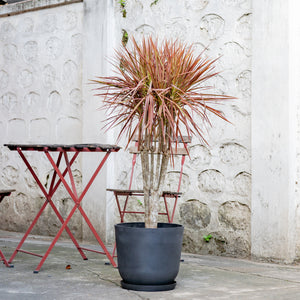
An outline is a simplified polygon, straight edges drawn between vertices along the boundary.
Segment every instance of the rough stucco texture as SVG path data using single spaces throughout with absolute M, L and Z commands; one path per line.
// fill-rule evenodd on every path
M 82 4 L 73 4 L 50 9 L 34 11 L 13 16 L 0 18 L 0 117 L 0 144 L 9 143 L 73 143 L 81 141 L 81 57 L 82 12 L 83 8 Z M 23 231 L 27 228 L 37 212 L 44 202 L 42 195 L 27 168 L 16 152 L 10 152 L 7 148 L 0 146 L 0 175 L 1 187 L 17 189 L 11 196 L 3 200 L 0 211 L 0 228 L 8 230 Z M 45 211 L 44 215 L 33 229 L 32 233 L 55 235 L 60 227 L 60 222 L 48 205 Z M 44 186 L 49 187 L 50 182 L 51 168 L 46 158 L 40 153 L 27 153 L 28 158 Z M 73 206 L 73 201 L 63 189 L 59 189 L 54 199 L 61 215 L 66 218 L 67 214 Z M 76 236 L 81 237 L 81 217 L 77 213 L 70 227 Z M 78 164 L 74 166 L 76 173 L 76 184 L 80 190 L 81 184 L 81 172 Z
M 251 195 L 250 152 L 250 120 L 251 74 L 251 0 L 186 0 L 182 1 L 164 0 L 153 1 L 149 0 L 128 0 L 126 6 L 126 18 L 122 17 L 121 7 L 116 6 L 116 18 L 119 22 L 119 38 L 122 39 L 122 29 L 127 31 L 128 36 L 140 37 L 145 34 L 153 34 L 159 37 L 171 37 L 194 43 L 195 51 L 199 52 L 208 47 L 206 55 L 210 57 L 217 57 L 222 55 L 217 62 L 217 69 L 222 72 L 210 84 L 218 93 L 232 95 L 238 98 L 221 107 L 232 124 L 211 117 L 213 128 L 209 129 L 207 135 L 208 146 L 201 144 L 195 137 L 190 147 L 190 159 L 186 160 L 181 190 L 183 194 L 176 211 L 175 220 L 185 226 L 183 250 L 195 253 L 225 255 L 244 257 L 250 256 L 250 220 L 251 214 L 250 207 Z M 131 160 L 130 155 L 120 153 L 119 157 L 117 178 L 115 186 L 126 188 L 129 182 Z M 167 188 L 176 187 L 180 168 L 180 160 L 175 163 L 175 171 L 169 172 L 167 180 Z M 134 186 L 138 188 L 142 186 L 139 162 L 136 168 Z M 129 210 L 133 207 L 143 210 L 137 199 L 132 199 Z M 208 244 L 202 237 L 209 234 L 213 235 Z M 139 220 L 141 216 L 128 216 L 126 220 Z M 160 219 L 166 221 L 164 217 Z
M 119 3 L 115 0 L 115 36 L 121 44 L 123 28 L 131 36 L 140 37 L 144 34 L 154 34 L 160 37 L 170 37 L 193 43 L 197 53 L 208 47 L 206 54 L 211 57 L 221 56 L 217 63 L 217 71 L 222 71 L 209 85 L 219 93 L 232 95 L 238 98 L 221 107 L 232 124 L 211 117 L 213 127 L 206 133 L 209 146 L 201 144 L 195 137 L 190 147 L 190 157 L 185 163 L 181 188 L 183 195 L 179 200 L 174 220 L 185 225 L 184 251 L 245 257 L 250 254 L 250 203 L 251 199 L 250 142 L 251 52 L 251 0 L 245 0 L 142 0 L 127 0 L 126 5 L 126 19 L 122 15 Z M 82 26 L 83 4 L 79 3 L 7 17 L 0 18 L 0 106 L 0 144 L 11 142 L 39 142 L 73 143 L 81 141 L 82 115 L 82 86 L 81 77 L 82 55 Z M 24 164 L 18 157 L 17 153 L 10 153 L 6 148 L 0 147 L 1 186 L 16 188 L 16 192 L 2 202 L 0 213 L 0 229 L 24 231 L 43 202 L 41 193 L 37 188 Z M 108 182 L 108 187 L 128 188 L 132 157 L 122 150 L 116 156 L 116 180 Z M 58 229 L 58 219 L 48 208 L 44 217 L 34 229 L 33 233 L 54 234 Z M 44 186 L 49 184 L 50 167 L 45 159 L 29 153 L 29 157 Z M 73 204 L 62 188 L 54 198 L 64 218 Z M 175 169 L 168 172 L 166 189 L 176 189 L 180 168 L 180 159 L 175 161 Z M 70 226 L 77 236 L 82 236 L 81 218 L 76 216 L 77 220 Z M 138 161 L 133 187 L 142 188 L 142 177 Z M 77 170 L 77 184 L 80 190 L 82 176 L 79 164 L 74 166 Z M 129 206 L 143 210 L 137 199 L 133 199 Z M 207 244 L 202 236 L 212 234 L 211 240 Z M 133 216 L 132 220 L 139 220 L 141 216 Z M 116 208 L 114 221 L 118 221 Z M 162 215 L 160 220 L 167 221 Z

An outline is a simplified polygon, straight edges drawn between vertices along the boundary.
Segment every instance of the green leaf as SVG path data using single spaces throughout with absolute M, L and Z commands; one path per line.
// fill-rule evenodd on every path
M 208 235 L 203 236 L 203 239 L 207 242 L 209 242 L 212 237 L 212 235 L 210 234 Z

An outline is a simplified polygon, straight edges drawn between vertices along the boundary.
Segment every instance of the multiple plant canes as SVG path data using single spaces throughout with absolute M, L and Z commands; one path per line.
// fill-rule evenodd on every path
M 108 110 L 108 117 L 105 121 L 107 129 L 118 126 L 120 129 L 118 137 L 127 136 L 127 147 L 134 137 L 138 137 L 138 143 L 141 156 L 145 209 L 145 228 L 156 228 L 158 216 L 159 202 L 167 172 L 168 164 L 173 161 L 173 155 L 179 141 L 185 135 L 191 136 L 196 135 L 205 143 L 203 123 L 211 124 L 207 113 L 209 112 L 226 121 L 227 120 L 221 111 L 214 108 L 209 104 L 234 98 L 230 96 L 209 93 L 208 80 L 218 75 L 215 70 L 215 63 L 217 59 L 209 59 L 204 57 L 203 52 L 198 55 L 193 55 L 193 46 L 185 44 L 177 40 L 166 40 L 160 41 L 151 37 L 144 37 L 140 44 L 133 37 L 131 45 L 123 46 L 120 50 L 116 51 L 116 55 L 112 63 L 117 71 L 116 75 L 107 77 L 99 77 L 92 82 L 101 85 L 97 88 L 97 95 L 103 98 L 103 108 Z M 195 118 L 196 114 L 205 122 L 197 123 Z M 170 145 L 175 145 L 175 150 Z

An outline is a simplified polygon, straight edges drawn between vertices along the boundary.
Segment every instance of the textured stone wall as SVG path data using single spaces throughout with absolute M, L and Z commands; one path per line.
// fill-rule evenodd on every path
M 81 109 L 82 102 L 81 87 L 82 49 L 81 45 L 83 4 L 77 3 L 52 8 L 30 11 L 25 13 L 8 16 L 2 15 L 0 20 L 0 145 L 7 143 L 75 143 L 81 141 L 82 114 Z M 0 187 L 17 189 L 12 195 L 1 203 L 0 216 L 0 228 L 7 230 L 23 231 L 27 228 L 37 212 L 44 202 L 43 196 L 25 165 L 16 152 L 11 152 L 7 148 L 0 146 Z M 49 188 L 51 172 L 51 168 L 46 158 L 39 153 L 28 153 L 27 157 L 31 162 L 43 185 Z M 34 228 L 33 233 L 44 234 L 56 234 L 60 226 L 60 222 L 48 206 L 43 217 Z M 66 217 L 67 213 L 73 205 L 73 201 L 61 188 L 56 194 L 54 200 L 62 216 Z M 34 1 L 23 4 L 22 9 L 38 7 L 45 5 L 61 3 L 63 1 Z M 79 238 L 82 234 L 81 218 L 77 213 L 70 227 Z M 81 183 L 80 161 L 74 165 L 76 177 L 76 183 L 80 191 Z M 1 8 L 0 13 L 5 13 L 11 9 L 8 5 Z M 13 15 L 18 9 L 10 11 Z
M 117 30 L 120 42 L 125 31 L 130 36 L 140 37 L 146 34 L 153 34 L 159 37 L 171 37 L 194 43 L 195 51 L 199 52 L 208 47 L 206 54 L 210 57 L 216 57 L 221 56 L 217 63 L 218 70 L 222 71 L 210 84 L 219 93 L 232 95 L 238 98 L 221 107 L 232 124 L 211 117 L 213 128 L 208 130 L 207 135 L 209 146 L 201 144 L 196 137 L 190 147 L 190 157 L 185 164 L 181 190 L 183 194 L 176 211 L 175 222 L 180 222 L 185 226 L 184 245 L 184 251 L 196 253 L 226 255 L 245 257 L 250 256 L 250 224 L 251 212 L 250 208 L 251 194 L 250 143 L 250 121 L 251 113 L 250 108 L 251 86 L 251 0 L 186 0 L 182 1 L 164 0 L 153 1 L 149 0 L 128 0 L 124 9 L 116 5 L 116 18 L 119 22 Z M 131 156 L 119 155 L 116 186 L 126 188 L 129 182 L 131 162 Z M 169 170 L 167 181 L 167 188 L 176 188 L 180 170 L 180 161 L 177 160 L 175 170 Z M 135 175 L 134 187 L 142 187 L 142 182 L 140 167 L 138 162 Z M 130 205 L 138 209 L 144 209 L 136 199 L 132 200 Z M 126 220 L 138 220 L 142 217 L 128 216 Z M 203 236 L 212 235 L 209 242 L 204 241 Z
M 137 38 L 150 34 L 161 37 L 170 37 L 193 43 L 196 53 L 207 47 L 206 56 L 219 57 L 217 68 L 221 73 L 208 83 L 219 93 L 236 96 L 237 100 L 229 102 L 221 107 L 232 124 L 211 117 L 213 128 L 208 128 L 206 136 L 209 146 L 201 144 L 195 137 L 190 147 L 190 158 L 185 163 L 181 190 L 183 194 L 176 211 L 175 220 L 185 226 L 184 251 L 245 257 L 250 255 L 250 225 L 252 220 L 252 252 L 253 256 L 291 261 L 300 255 L 300 216 L 299 183 L 300 168 L 299 161 L 299 104 L 297 112 L 292 99 L 298 99 L 298 50 L 299 22 L 297 17 L 298 1 L 243 0 L 127 0 L 124 8 L 118 0 L 32 0 L 10 5 L 0 6 L 0 187 L 17 189 L 12 195 L 1 203 L 0 216 L 0 229 L 24 231 L 43 202 L 43 197 L 26 167 L 19 157 L 1 145 L 11 142 L 24 143 L 49 143 L 102 142 L 115 143 L 115 131 L 108 135 L 100 131 L 100 120 L 105 116 L 95 111 L 100 104 L 86 84 L 90 78 L 111 73 L 105 58 L 113 53 L 112 48 L 133 35 Z M 104 191 L 106 187 L 128 188 L 132 157 L 123 150 L 110 158 L 110 164 L 83 204 L 97 229 L 109 241 L 113 242 L 113 224 L 119 220 L 113 195 Z M 41 234 L 55 234 L 59 226 L 56 216 L 47 208 L 46 217 L 40 220 L 33 232 Z M 43 185 L 48 186 L 51 169 L 45 158 L 27 153 L 29 158 L 38 174 Z M 79 190 L 95 163 L 90 156 L 74 165 Z M 73 203 L 61 188 L 54 200 L 64 218 Z M 176 189 L 180 168 L 180 160 L 176 159 L 175 170 L 169 170 L 165 189 Z M 86 235 L 80 216 L 76 215 L 71 228 L 79 238 Z M 142 188 L 141 168 L 138 161 L 132 188 Z M 143 207 L 136 198 L 128 206 L 142 211 Z M 132 216 L 129 220 L 140 220 L 142 216 Z M 271 113 L 267 116 L 262 114 L 262 108 Z M 203 237 L 210 235 L 211 239 L 207 243 Z M 253 167 L 251 180 L 251 162 Z M 253 193 L 251 203 L 251 185 Z
M 101 20 L 105 20 L 104 6 L 102 11 L 100 6 L 94 11 L 101 12 L 98 26 L 94 23 L 96 18 L 82 25 L 82 17 L 89 18 L 92 12 L 85 3 L 74 3 L 79 1 L 47 0 L 27 2 L 22 7 L 27 13 L 0 17 L 0 47 L 3 51 L 0 56 L 0 114 L 1 144 L 9 142 L 38 142 L 73 143 L 82 141 L 82 127 L 88 140 L 95 141 L 96 133 L 88 128 L 87 124 L 101 124 L 94 113 L 89 114 L 91 107 L 82 102 L 82 90 L 86 88 L 81 77 L 83 72 L 85 81 L 101 73 L 103 61 L 97 61 L 100 69 L 95 70 L 86 62 L 91 61 L 90 51 L 102 45 L 101 51 L 108 55 L 112 45 L 121 43 L 128 36 L 140 37 L 146 34 L 153 34 L 159 37 L 171 37 L 194 43 L 195 51 L 199 52 L 208 47 L 206 55 L 220 58 L 217 63 L 218 70 L 222 71 L 210 84 L 218 93 L 232 95 L 238 98 L 221 107 L 232 124 L 211 117 L 213 128 L 206 131 L 209 146 L 201 144 L 196 137 L 190 146 L 190 158 L 185 161 L 181 190 L 183 194 L 179 201 L 174 220 L 185 225 L 184 251 L 247 257 L 250 253 L 250 190 L 251 182 L 250 159 L 250 108 L 251 86 L 251 0 L 186 0 L 182 1 L 164 0 L 128 0 L 122 9 L 118 1 L 114 1 L 114 19 L 110 21 L 110 40 L 103 43 L 99 37 L 104 35 Z M 1 186 L 16 188 L 16 192 L 5 200 L 0 211 L 0 227 L 4 229 L 22 231 L 26 228 L 43 202 L 41 192 L 37 188 L 24 164 L 15 153 L 10 153 L 5 147 L 0 148 Z M 131 166 L 131 156 L 123 150 L 115 157 L 115 164 L 107 180 L 107 187 L 127 188 Z M 119 219 L 112 194 L 107 193 L 107 208 L 102 208 L 101 213 L 94 212 L 93 219 L 105 218 L 108 239 L 112 241 L 113 225 Z M 33 232 L 43 234 L 55 234 L 59 225 L 57 219 L 48 208 L 44 219 L 38 223 Z M 43 184 L 48 186 L 51 169 L 46 160 L 29 153 L 30 159 Z M 62 215 L 65 216 L 73 202 L 62 189 L 57 194 L 55 200 Z M 170 169 L 167 178 L 166 188 L 176 190 L 180 169 L 180 158 L 175 161 L 175 169 Z M 81 218 L 77 215 L 71 228 L 78 237 L 82 236 Z M 141 168 L 138 160 L 133 187 L 142 187 Z M 77 186 L 81 187 L 82 169 L 80 163 L 74 166 L 77 176 Z M 85 204 L 87 211 L 95 211 L 93 201 L 100 203 L 94 195 L 88 195 L 94 199 Z M 38 10 L 33 7 L 42 8 L 43 3 L 71 4 Z M 134 198 L 129 207 L 143 211 L 143 206 Z M 83 31 L 92 32 L 91 25 L 95 36 L 93 48 L 89 45 L 91 37 Z M 203 237 L 209 235 L 213 236 L 207 244 Z M 114 138 L 110 134 L 106 140 L 114 143 Z M 132 216 L 129 220 L 139 220 L 142 216 Z M 84 114 L 87 122 L 83 124 Z M 86 45 L 82 45 L 85 36 Z M 98 107 L 94 100 L 93 107 Z M 166 221 L 163 215 L 160 220 Z M 91 115 L 92 120 L 86 118 Z M 88 58 L 85 53 L 90 53 Z

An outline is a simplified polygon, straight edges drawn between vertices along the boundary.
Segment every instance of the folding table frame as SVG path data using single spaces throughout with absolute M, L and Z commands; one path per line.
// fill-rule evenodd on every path
M 43 205 L 39 211 L 28 229 L 10 258 L 8 263 L 12 262 L 18 252 L 20 252 L 36 256 L 42 259 L 34 271 L 34 273 L 38 273 L 42 266 L 48 256 L 64 230 L 66 231 L 77 249 L 84 260 L 88 260 L 83 251 L 84 250 L 106 255 L 112 265 L 116 268 L 116 264 L 106 247 L 97 233 L 94 227 L 86 214 L 80 204 L 94 180 L 99 173 L 111 152 L 115 152 L 119 151 L 120 147 L 112 145 L 92 144 L 60 145 L 29 145 L 7 144 L 6 145 L 10 150 L 17 151 L 26 165 L 44 195 L 46 199 Z M 42 213 L 49 203 L 62 225 L 60 229 L 44 255 L 41 255 L 20 249 L 37 222 Z M 71 167 L 78 156 L 80 152 L 100 152 L 105 153 L 98 166 L 80 195 L 78 195 L 75 185 L 75 182 Z M 78 209 L 84 219 L 101 247 L 103 251 L 98 251 L 81 247 L 67 225 L 77 209 Z M 44 152 L 54 170 L 51 180 L 49 190 L 47 191 L 39 179 L 36 173 L 23 153 L 25 151 L 37 151 Z M 52 200 L 52 198 L 61 183 L 62 183 L 74 202 L 74 206 L 65 220 L 62 217 Z M 65 162 L 65 166 L 63 172 L 59 168 L 63 158 Z M 49 153 L 54 152 L 59 153 L 55 162 L 52 155 Z M 66 181 L 65 177 L 68 173 L 70 184 Z
M 10 196 L 10 194 L 14 191 L 16 190 L 13 189 L 9 189 L 5 190 L 0 190 L 0 204 L 1 202 L 4 198 L 4 197 L 9 196 Z M 0 249 L 0 261 L 4 261 L 2 262 L 8 267 L 13 267 L 13 265 L 10 265 L 7 261 L 4 255 Z

